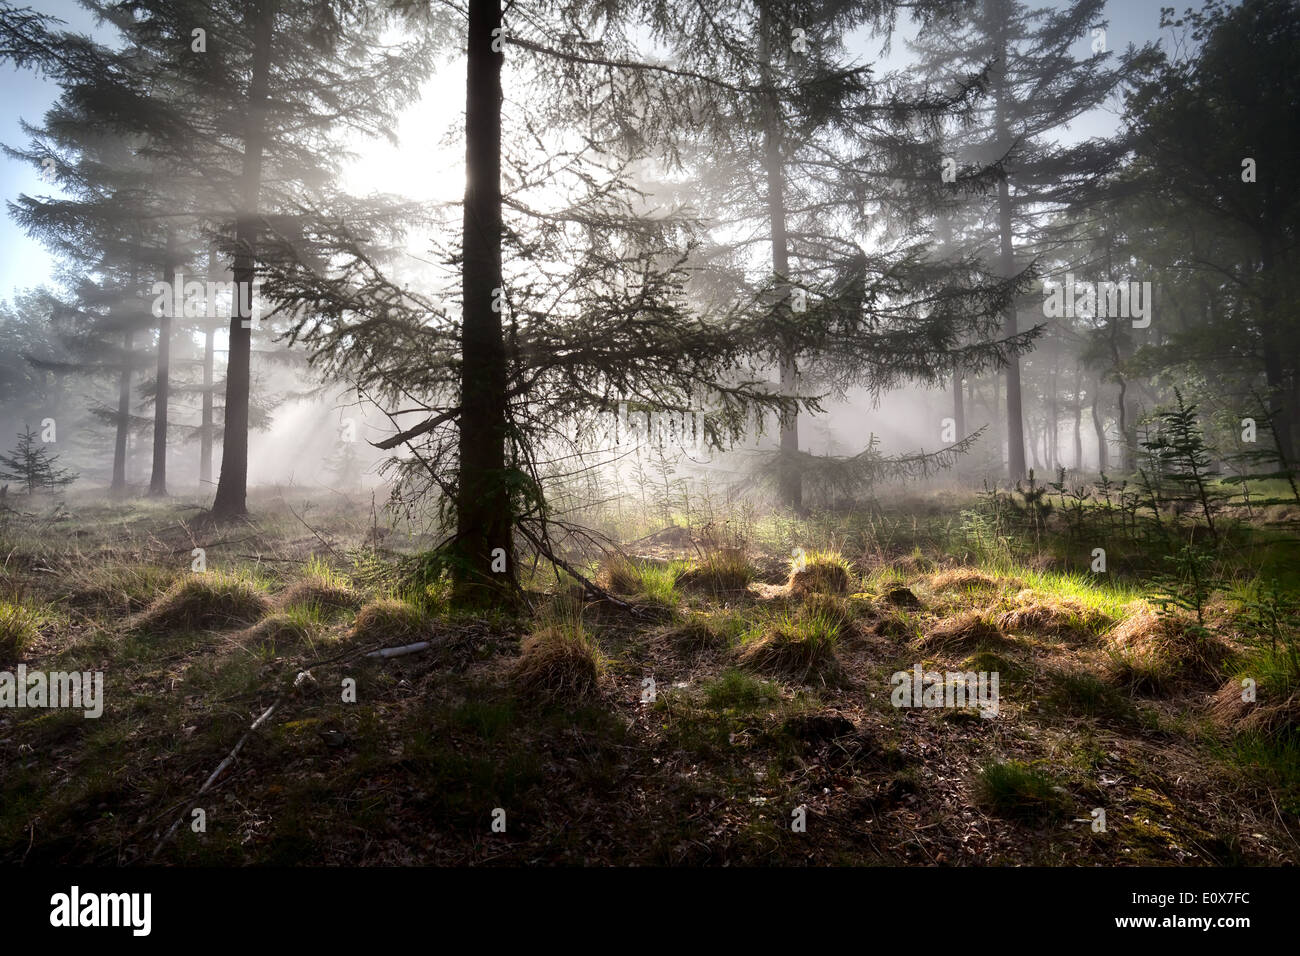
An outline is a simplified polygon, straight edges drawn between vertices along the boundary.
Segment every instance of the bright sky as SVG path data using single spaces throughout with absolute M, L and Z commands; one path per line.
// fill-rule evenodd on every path
M 359 159 L 346 170 L 343 187 L 356 195 L 376 191 L 401 194 L 417 199 L 457 200 L 463 191 L 462 154 L 458 145 L 444 145 L 444 136 L 458 121 L 464 105 L 464 65 L 459 59 L 444 66 L 426 86 L 423 98 L 406 111 L 399 125 L 400 147 L 395 148 L 384 142 L 358 144 Z M 0 98 L 0 142 L 19 148 L 27 141 L 19 126 L 20 118 L 38 124 L 57 94 L 57 86 L 29 71 L 0 66 L 3 94 Z M 13 292 L 53 280 L 54 263 L 43 247 L 16 227 L 6 214 L 0 221 L 0 298 L 12 298 Z M 1173 0 L 1109 0 L 1107 44 L 1113 50 L 1121 50 L 1131 42 L 1138 45 L 1156 38 L 1160 6 Z M 44 195 L 50 188 L 29 165 L 0 156 L 0 197 L 8 204 L 21 194 Z M 906 65 L 909 56 L 903 38 L 913 35 L 914 26 L 902 21 L 889 57 L 880 57 L 877 41 L 862 45 L 858 55 L 862 61 L 879 63 L 879 72 Z M 93 19 L 73 0 L 29 0 L 32 8 L 63 18 L 72 28 L 92 33 Z M 1084 118 L 1070 134 L 1082 137 L 1112 132 L 1118 117 L 1101 111 Z M 1087 41 L 1080 42 L 1080 55 L 1087 55 Z

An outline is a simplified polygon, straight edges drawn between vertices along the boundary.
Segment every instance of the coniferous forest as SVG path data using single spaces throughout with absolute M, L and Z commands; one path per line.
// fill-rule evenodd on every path
M 1300 1 L 1244 0 L 1186 8 L 1085 0 L 157 0 L 0 1 L 6 271 L 0 289 L 0 859 L 5 867 L 443 866 L 1278 867 L 1300 860 Z

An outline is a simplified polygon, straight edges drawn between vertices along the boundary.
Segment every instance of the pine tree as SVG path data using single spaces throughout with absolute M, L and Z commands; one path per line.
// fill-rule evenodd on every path
M 1294 118 L 1300 106 L 1300 82 L 1293 64 L 1300 41 L 1300 3 L 1295 0 L 1248 0 L 1238 5 L 1207 2 L 1202 9 L 1175 16 L 1172 6 L 1162 14 L 1162 28 L 1189 29 L 1192 55 L 1167 57 L 1127 102 L 1126 121 L 1134 128 L 1136 182 L 1151 194 L 1163 242 L 1158 259 L 1178 266 L 1177 285 L 1201 287 L 1201 301 L 1208 306 L 1223 298 L 1226 306 L 1197 315 L 1194 334 L 1201 355 L 1242 357 L 1248 376 L 1261 376 L 1281 456 L 1293 464 L 1300 461 L 1300 327 L 1294 316 L 1300 260 L 1296 237 L 1300 220 L 1300 195 L 1293 172 L 1300 164 L 1300 138 Z
M 1027 346 L 1027 337 L 1003 338 L 993 333 L 995 318 L 1019 281 L 992 278 L 961 257 L 949 257 L 933 240 L 935 218 L 951 201 L 940 183 L 940 158 L 936 137 L 942 118 L 961 114 L 978 93 L 976 78 L 970 76 L 939 89 L 909 90 L 896 80 L 876 80 L 868 66 L 849 59 L 841 38 L 859 28 L 890 28 L 900 9 L 931 16 L 949 4 L 841 3 L 813 6 L 776 0 L 736 0 L 708 9 L 686 5 L 654 10 L 656 31 L 686 75 L 674 79 L 676 109 L 658 123 L 691 175 L 682 189 L 716 212 L 709 221 L 711 242 L 702 249 L 702 280 L 695 283 L 710 306 L 784 312 L 789 322 L 807 321 L 827 331 L 800 351 L 778 341 L 757 357 L 775 367 L 784 395 L 843 395 L 855 385 L 874 396 L 909 379 L 937 383 L 959 365 L 973 372 Z M 829 483 L 841 488 L 845 470 L 879 468 L 888 461 L 874 450 L 832 461 L 799 451 L 797 417 L 779 421 L 782 451 L 775 463 L 780 497 L 791 508 L 803 505 L 803 480 L 823 484 L 812 472 L 824 470 Z M 982 173 L 965 171 L 962 187 L 979 189 Z M 763 261 L 754 251 L 759 241 L 771 250 Z
M 19 433 L 17 445 L 9 454 L 0 454 L 0 480 L 20 482 L 31 496 L 39 491 L 53 491 L 74 482 L 79 476 L 56 464 L 60 456 L 47 453 L 37 434 L 25 426 L 23 432 Z
M 1074 0 L 1062 9 L 1031 9 L 1015 0 L 982 0 L 959 8 L 952 16 L 932 18 L 913 46 L 922 56 L 922 70 L 955 78 L 988 69 L 989 95 L 971 125 L 953 136 L 950 149 L 963 162 L 984 166 L 995 164 L 1003 173 L 990 202 L 984 205 L 991 227 L 977 245 L 1003 276 L 1014 276 L 1031 267 L 1044 216 L 1064 208 L 1077 208 L 1101 199 L 1100 187 L 1125 153 L 1122 141 L 1090 140 L 1064 147 L 1056 138 L 1067 124 L 1101 103 L 1127 79 L 1151 63 L 1152 48 L 1130 49 L 1112 65 L 1105 44 L 1104 0 Z M 1013 359 L 1006 367 L 1006 413 L 1010 480 L 1017 481 L 1026 474 L 1024 419 L 1019 359 Z M 1005 335 L 1014 336 L 1021 327 L 1015 303 L 1005 308 Z M 1093 54 L 1079 61 L 1072 52 L 1075 42 L 1092 34 Z M 1022 237 L 1022 249 L 1015 248 L 1016 236 Z
M 1222 495 L 1212 488 L 1211 484 L 1218 476 L 1210 450 L 1206 445 L 1197 414 L 1197 405 L 1185 403 L 1180 389 L 1175 388 L 1176 407 L 1158 413 L 1156 431 L 1142 443 L 1156 465 L 1155 473 L 1175 489 L 1177 497 L 1194 503 L 1201 510 L 1211 536 L 1218 537 L 1214 521 Z

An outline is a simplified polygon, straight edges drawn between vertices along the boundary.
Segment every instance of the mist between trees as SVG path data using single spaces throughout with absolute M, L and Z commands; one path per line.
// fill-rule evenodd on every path
M 466 600 L 509 598 L 525 558 L 563 562 L 554 540 L 572 500 L 597 500 L 653 460 L 801 513 L 870 500 L 881 483 L 905 479 L 1010 485 L 1036 476 L 1140 476 L 1159 455 L 1162 415 L 1193 407 L 1209 466 L 1238 480 L 1293 479 L 1300 403 L 1296 294 L 1296 2 L 1261 0 L 1162 17 L 1160 43 L 1120 43 L 1099 0 L 1033 8 L 1011 0 L 554 4 L 187 0 L 86 3 L 99 27 L 81 36 L 43 12 L 0 3 L 0 57 L 52 80 L 58 98 L 5 152 L 44 174 L 49 190 L 10 198 L 11 218 L 58 258 L 57 282 L 18 294 L 0 313 L 0 425 L 21 444 L 5 461 L 11 494 L 97 484 L 115 496 L 201 491 L 217 523 L 244 517 L 251 480 L 381 488 L 395 508 L 426 512 L 442 533 L 431 554 Z M 463 157 L 464 194 L 433 201 L 343 186 L 348 151 L 395 139 L 399 119 L 426 109 L 430 97 L 465 102 L 447 140 Z M 61 467 L 40 458 L 29 429 L 55 421 Z M 1073 126 L 1107 109 L 1116 114 L 1110 136 L 1079 137 Z M 889 39 L 908 50 L 904 69 L 878 70 L 873 55 Z

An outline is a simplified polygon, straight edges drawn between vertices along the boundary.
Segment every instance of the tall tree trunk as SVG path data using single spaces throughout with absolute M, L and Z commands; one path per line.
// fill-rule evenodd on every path
M 252 288 L 255 275 L 255 249 L 263 152 L 266 132 L 266 102 L 268 94 L 276 0 L 263 0 L 256 8 L 253 60 L 240 187 L 240 207 L 236 224 L 236 245 L 233 269 L 235 292 L 230 326 L 224 415 L 222 464 L 212 512 L 218 518 L 231 518 L 246 515 L 249 405 L 251 381 L 251 342 Z
M 201 400 L 200 453 L 199 472 L 200 486 L 204 490 L 211 484 L 213 471 L 214 419 L 214 392 L 215 316 L 205 314 L 203 365 L 203 387 Z M 209 254 L 208 280 L 217 281 L 219 257 L 214 248 Z
M 954 367 L 953 380 L 953 411 L 956 435 L 960 439 L 966 435 L 965 407 L 963 401 L 963 381 L 962 372 L 959 367 Z
M 1006 436 L 1006 417 L 1002 414 L 1003 406 L 1003 376 L 995 373 L 992 375 L 993 393 L 993 419 L 996 424 L 995 433 L 997 444 L 999 464 L 1005 468 L 1008 458 Z
M 214 350 L 215 328 L 209 323 L 205 330 L 203 361 L 203 390 L 202 395 L 199 474 L 201 487 L 205 489 L 212 482 L 213 464 L 214 412 Z
M 767 189 L 767 204 L 771 233 L 773 271 L 776 279 L 779 300 L 777 308 L 786 314 L 790 307 L 789 262 L 789 245 L 786 217 L 783 161 L 781 153 L 781 120 L 779 103 L 770 73 L 770 23 L 765 5 L 759 5 L 760 80 L 764 88 L 763 124 L 764 167 Z M 797 411 L 780 417 L 780 448 L 782 456 L 779 493 L 783 504 L 797 511 L 803 510 L 802 477 L 797 464 L 798 441 L 798 415 Z M 788 350 L 783 350 L 780 361 L 781 394 L 788 396 L 797 394 L 797 368 L 794 355 Z
M 1076 360 L 1073 401 L 1074 420 L 1073 435 L 1074 439 L 1073 462 L 1074 469 L 1080 472 L 1084 471 L 1082 433 L 1082 382 L 1083 378 L 1081 365 Z
M 1059 441 L 1059 420 L 1060 406 L 1058 394 L 1059 383 L 1057 358 L 1054 354 L 1049 383 L 1050 398 L 1049 402 L 1047 430 L 1044 454 L 1049 468 L 1055 473 L 1060 467 Z
M 117 410 L 112 481 L 110 490 L 115 494 L 123 494 L 126 489 L 126 467 L 127 443 L 130 415 L 131 382 L 132 368 L 133 332 L 129 328 L 123 332 L 123 358 L 118 380 L 118 406 Z
M 1128 387 L 1125 378 L 1121 375 L 1118 380 L 1117 413 L 1117 424 L 1121 445 L 1121 468 L 1126 473 L 1133 473 L 1136 469 L 1136 452 L 1137 446 L 1135 425 L 1130 424 L 1131 417 L 1129 403 L 1127 396 Z
M 1109 466 L 1109 457 L 1104 418 L 1100 410 L 1101 388 L 1100 375 L 1093 393 L 1091 405 L 1091 413 L 1098 446 L 1098 473 L 1105 473 Z
M 156 380 L 152 456 L 152 467 L 149 492 L 150 497 L 166 496 L 166 467 L 169 391 L 170 343 L 172 326 L 171 305 L 180 297 L 174 294 L 159 316 L 159 337 L 157 347 Z M 168 233 L 162 271 L 164 283 L 181 278 L 168 276 L 172 269 L 172 236 Z
M 1011 357 L 1006 370 L 1006 406 L 1008 473 L 1010 480 L 1014 482 L 1024 477 L 1026 472 L 1024 426 L 1022 405 L 1020 361 L 1017 355 Z M 1008 176 L 1003 176 L 998 183 L 998 218 L 1000 238 L 1000 272 L 1005 278 L 1016 274 L 1013 244 L 1013 215 Z M 1007 50 L 1006 37 L 999 39 L 1000 56 L 995 87 L 995 107 L 996 129 L 1001 155 L 1005 157 L 1012 145 L 1007 126 L 1005 77 Z M 1018 334 L 1018 321 L 1015 299 L 1006 308 L 1004 323 L 1004 335 L 1011 336 Z
M 492 50 L 493 34 L 503 22 L 500 0 L 470 0 L 468 11 L 468 53 L 466 91 L 466 187 L 463 217 L 463 276 L 462 368 L 459 425 L 459 480 L 457 488 L 457 560 L 452 564 L 458 599 L 478 604 L 515 586 L 512 507 L 505 464 L 508 435 L 507 358 L 501 311 L 505 299 L 502 276 L 501 148 L 502 54 Z M 504 555 L 504 571 L 493 571 L 493 552 L 499 549 L 497 569 Z

